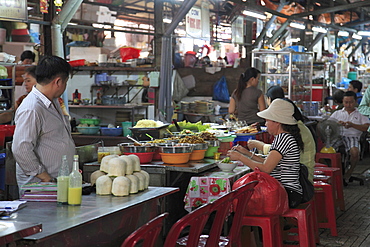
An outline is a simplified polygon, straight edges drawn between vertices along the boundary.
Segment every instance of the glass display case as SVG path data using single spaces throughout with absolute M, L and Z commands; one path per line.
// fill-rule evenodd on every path
M 312 101 L 312 85 L 313 63 L 313 53 L 286 51 L 280 51 L 260 50 L 258 51 L 252 51 L 252 66 L 260 70 L 261 71 L 260 82 L 260 89 L 265 93 L 270 86 L 277 85 L 281 86 L 284 90 L 286 97 L 297 103 L 297 105 L 301 105 L 303 101 Z

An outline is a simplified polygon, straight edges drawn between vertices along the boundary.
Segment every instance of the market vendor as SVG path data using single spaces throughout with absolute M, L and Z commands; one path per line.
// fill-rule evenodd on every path
M 266 108 L 264 96 L 261 90 L 257 88 L 257 87 L 261 72 L 255 68 L 248 68 L 245 72 L 241 74 L 236 90 L 235 89 L 230 98 L 229 108 L 228 110 L 230 115 L 236 115 L 239 121 L 245 121 L 249 125 L 258 122 L 264 126 L 264 120 L 258 116 L 257 117 L 257 112 L 265 110 Z
M 72 165 L 72 159 L 75 152 L 75 145 L 71 136 L 70 124 L 67 116 L 63 115 L 58 99 L 62 95 L 65 90 L 71 69 L 70 65 L 62 58 L 55 56 L 47 56 L 42 59 L 36 69 L 36 75 L 37 83 L 16 111 L 15 119 L 16 127 L 13 140 L 12 151 L 17 164 L 16 171 L 17 182 L 19 187 L 30 182 L 46 182 L 51 181 L 57 176 L 63 155 L 67 156 L 70 165 Z

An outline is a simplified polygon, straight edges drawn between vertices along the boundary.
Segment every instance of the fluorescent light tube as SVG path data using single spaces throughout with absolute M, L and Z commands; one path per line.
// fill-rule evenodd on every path
M 362 40 L 362 36 L 359 35 L 355 33 L 353 33 L 352 38 L 359 40 Z
M 357 34 L 363 36 L 370 36 L 370 31 L 358 31 Z
M 342 31 L 342 30 L 338 32 L 338 36 L 345 36 L 345 37 L 349 36 L 349 32 L 345 31 Z
M 163 21 L 164 23 L 168 23 L 168 24 L 172 22 L 172 20 L 168 18 L 164 18 Z
M 314 26 L 313 28 L 312 26 L 312 31 L 323 33 L 327 33 L 327 30 L 326 29 L 322 27 L 318 27 Z
M 305 24 L 298 23 L 294 22 L 292 22 L 288 25 L 291 27 L 299 29 L 303 29 L 302 30 L 306 28 Z
M 245 9 L 242 13 L 247 16 L 249 16 L 264 20 L 268 17 L 267 16 L 263 14 L 250 11 L 246 10 Z

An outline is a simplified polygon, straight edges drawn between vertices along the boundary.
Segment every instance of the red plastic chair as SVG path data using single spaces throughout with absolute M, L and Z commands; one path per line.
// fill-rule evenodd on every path
M 241 216 L 245 214 L 246 208 L 244 206 L 251 196 L 255 186 L 259 182 L 255 181 L 242 186 L 211 203 L 205 205 L 197 209 L 186 215 L 174 224 L 170 230 L 167 236 L 164 247 L 184 246 L 188 246 L 192 247 L 197 246 L 204 246 L 208 247 L 221 246 L 233 246 L 238 245 L 240 237 L 241 222 L 242 218 Z M 228 237 L 221 237 L 221 233 L 226 219 L 233 209 L 233 201 L 237 200 L 236 206 L 234 209 L 235 213 L 230 231 Z M 203 235 L 202 233 L 211 213 L 214 217 L 209 235 Z M 190 227 L 188 235 L 179 239 L 184 229 L 188 229 Z
M 162 229 L 163 224 L 163 220 L 168 216 L 167 212 L 158 216 L 151 220 L 147 223 L 139 228 L 127 237 L 121 246 L 122 247 L 133 247 L 140 243 L 143 243 L 139 246 L 146 247 L 151 247 L 155 246 L 155 244 L 160 233 Z

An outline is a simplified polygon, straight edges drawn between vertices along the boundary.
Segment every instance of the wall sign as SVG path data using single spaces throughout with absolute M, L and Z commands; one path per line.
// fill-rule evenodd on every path
M 0 0 L 0 20 L 12 20 L 27 21 L 28 19 L 27 4 L 27 0 Z
M 202 36 L 201 17 L 201 9 L 197 7 L 192 7 L 194 8 L 191 8 L 186 16 L 186 29 L 187 35 L 193 38 L 201 38 Z

